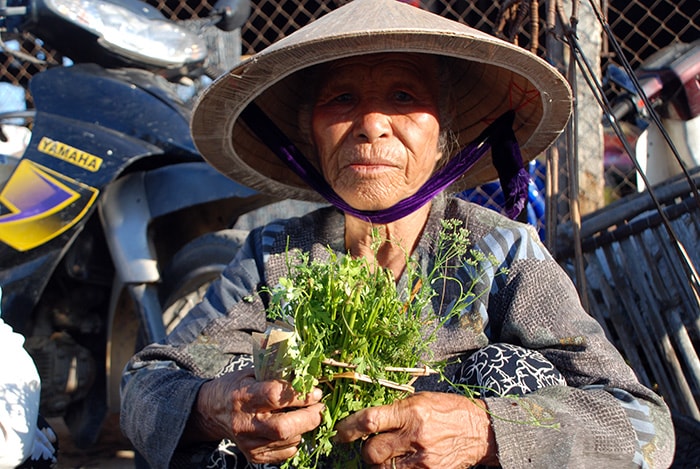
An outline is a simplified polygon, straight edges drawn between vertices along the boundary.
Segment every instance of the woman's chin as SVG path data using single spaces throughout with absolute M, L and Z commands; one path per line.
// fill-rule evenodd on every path
M 386 199 L 381 201 L 363 201 L 362 203 L 358 202 L 348 202 L 348 204 L 356 210 L 371 212 L 375 212 L 390 209 L 396 205 L 400 200 L 393 200 L 395 199 L 387 200 Z
M 393 207 L 400 199 L 400 193 L 405 192 L 400 190 L 393 184 L 379 183 L 375 180 L 359 179 L 354 179 L 350 181 L 345 180 L 343 184 L 334 184 L 333 188 L 338 195 L 348 204 L 357 210 L 364 210 L 373 211 Z
M 395 205 L 400 200 L 395 197 L 392 197 L 387 194 L 380 194 L 376 193 L 370 194 L 354 191 L 353 193 L 339 194 L 347 204 L 357 210 L 370 211 L 375 211 L 387 209 Z

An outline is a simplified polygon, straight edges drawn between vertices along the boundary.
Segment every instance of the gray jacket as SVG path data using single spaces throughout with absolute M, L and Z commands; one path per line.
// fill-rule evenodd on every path
M 433 201 L 430 216 L 414 255 L 424 267 L 430 266 L 441 219 L 457 218 L 463 220 L 475 247 L 494 257 L 509 271 L 504 275 L 489 275 L 477 285 L 479 299 L 457 318 L 442 328 L 434 345 L 435 359 L 463 356 L 490 343 L 505 342 L 540 351 L 563 375 L 569 386 L 548 386 L 516 400 L 509 398 L 486 398 L 497 441 L 499 460 L 503 468 L 526 468 L 669 467 L 674 454 L 674 435 L 669 411 L 661 398 L 640 383 L 594 319 L 583 310 L 571 280 L 542 245 L 532 227 L 506 219 L 494 212 L 458 199 L 440 196 Z M 253 231 L 231 264 L 209 290 L 203 302 L 196 306 L 164 343 L 148 346 L 129 361 L 122 379 L 121 429 L 154 468 L 167 467 L 178 445 L 200 385 L 220 372 L 235 355 L 252 353 L 250 332 L 266 330 L 265 299 L 257 293 L 263 285 L 275 286 L 279 278 L 287 274 L 285 254 L 289 248 L 298 248 L 316 258 L 327 256 L 327 247 L 344 254 L 344 215 L 333 208 L 325 208 L 299 218 L 275 222 Z M 436 380 L 424 379 L 416 383 L 418 390 L 446 390 Z M 558 428 L 527 424 L 532 415 L 553 419 Z M 459 270 L 465 284 L 471 284 L 471 269 Z

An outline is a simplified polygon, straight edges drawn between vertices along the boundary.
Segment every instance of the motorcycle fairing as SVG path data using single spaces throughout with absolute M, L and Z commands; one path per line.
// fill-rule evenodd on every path
M 80 125 L 91 124 L 152 144 L 170 155 L 192 161 L 200 161 L 202 157 L 198 153 L 190 136 L 189 123 L 189 110 L 173 90 L 171 84 L 161 78 L 142 70 L 132 69 L 107 70 L 93 64 L 77 64 L 70 67 L 60 67 L 46 70 L 32 79 L 30 86 L 36 109 L 46 113 L 77 121 Z M 47 136 L 71 145 L 60 133 L 52 136 L 45 132 Z M 101 157 L 101 153 L 90 151 L 89 147 L 73 144 L 82 150 Z
M 84 216 L 95 201 L 100 191 L 95 188 L 25 159 L 21 161 L 0 194 L 0 241 L 19 251 L 27 251 L 43 244 L 54 238 L 70 228 Z

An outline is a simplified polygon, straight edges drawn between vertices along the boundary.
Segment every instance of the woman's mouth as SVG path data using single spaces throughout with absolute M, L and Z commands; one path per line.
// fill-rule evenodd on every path
M 396 165 L 385 162 L 376 162 L 374 161 L 370 162 L 365 161 L 361 162 L 356 162 L 346 165 L 346 169 L 354 172 L 360 174 L 371 175 L 375 175 L 383 173 L 392 170 L 396 170 Z

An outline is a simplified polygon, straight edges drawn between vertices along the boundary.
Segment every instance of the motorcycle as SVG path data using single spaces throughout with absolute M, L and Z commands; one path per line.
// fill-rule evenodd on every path
M 700 39 L 690 43 L 675 43 L 663 48 L 644 61 L 635 71 L 634 79 L 618 66 L 610 65 L 606 71 L 606 82 L 618 87 L 620 92 L 611 102 L 611 114 L 617 121 L 622 123 L 627 130 L 625 137 L 633 146 L 634 156 L 651 186 L 683 173 L 682 163 L 686 170 L 700 165 L 700 91 L 698 87 L 698 77 L 700 73 Z M 619 175 L 633 179 L 638 192 L 643 192 L 647 185 L 639 174 L 634 178 L 635 165 L 619 139 L 609 138 L 606 145 L 606 174 L 610 176 Z M 658 116 L 661 126 L 651 125 L 653 121 L 647 104 L 651 106 Z M 675 147 L 675 153 L 663 133 L 665 132 Z M 635 86 L 635 78 L 639 86 Z
M 119 411 L 119 382 L 125 362 L 142 345 L 162 339 L 234 255 L 252 223 L 262 222 L 275 200 L 225 178 L 202 160 L 189 135 L 189 109 L 180 91 L 203 81 L 218 67 L 209 61 L 216 51 L 207 50 L 207 33 L 233 32 L 240 42 L 240 29 L 251 9 L 248 1 L 220 0 L 207 18 L 189 24 L 168 20 L 157 10 L 139 0 L 32 0 L 29 5 L 0 1 L 3 52 L 10 54 L 6 39 L 27 31 L 70 60 L 33 75 L 29 87 L 34 104 L 33 110 L 0 114 L 4 140 L 19 134 L 19 150 L 0 157 L 0 281 L 3 319 L 26 337 L 25 345 L 37 364 L 42 382 L 42 416 L 63 417 L 77 447 L 88 447 L 96 442 L 107 413 Z M 15 60 L 27 60 L 26 54 L 14 53 Z

